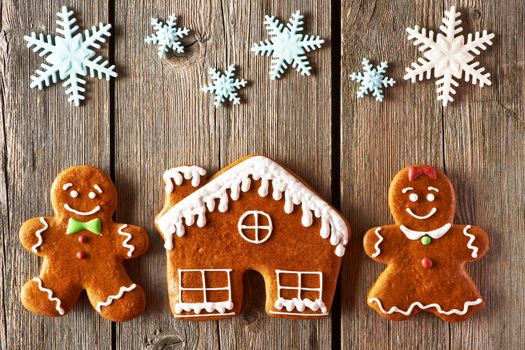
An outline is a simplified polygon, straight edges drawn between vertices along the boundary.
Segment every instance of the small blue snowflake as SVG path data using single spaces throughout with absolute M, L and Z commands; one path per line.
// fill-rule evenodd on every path
M 206 93 L 211 93 L 215 94 L 215 99 L 214 104 L 216 108 L 220 108 L 227 98 L 229 100 L 234 104 L 240 104 L 240 99 L 236 90 L 246 86 L 247 81 L 243 79 L 234 79 L 235 65 L 230 65 L 224 74 L 220 71 L 214 68 L 210 68 L 208 72 L 213 79 L 212 83 L 202 88 L 201 90 Z
M 166 24 L 158 19 L 154 18 L 151 19 L 151 24 L 156 32 L 153 34 L 145 38 L 145 43 L 158 45 L 158 55 L 162 60 L 166 54 L 170 49 L 178 53 L 184 53 L 184 47 L 180 41 L 180 39 L 188 35 L 190 29 L 178 27 L 176 22 L 178 18 L 174 15 L 170 15 Z
M 386 61 L 381 62 L 381 64 L 375 68 L 370 64 L 368 59 L 364 58 L 362 62 L 363 70 L 364 73 L 357 73 L 353 72 L 350 76 L 351 80 L 359 82 L 361 85 L 356 95 L 361 99 L 371 91 L 376 100 L 382 102 L 384 97 L 383 92 L 383 87 L 390 87 L 395 84 L 395 80 L 386 76 L 385 73 L 388 66 Z

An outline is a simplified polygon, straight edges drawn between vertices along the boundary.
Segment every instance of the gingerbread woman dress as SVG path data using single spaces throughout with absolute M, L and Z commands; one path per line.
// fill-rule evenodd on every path
M 484 302 L 476 286 L 465 269 L 466 264 L 481 258 L 489 249 L 489 240 L 487 234 L 480 228 L 469 225 L 457 225 L 453 223 L 455 208 L 455 194 L 451 183 L 445 174 L 429 166 L 421 165 L 404 168 L 394 178 L 389 190 L 389 206 L 396 224 L 369 229 L 364 238 L 364 248 L 368 256 L 387 266 L 369 291 L 367 304 L 385 318 L 396 320 L 404 320 L 423 310 L 430 312 L 447 321 L 452 322 L 465 320 L 484 307 Z
M 117 206 L 117 195 L 115 187 L 109 177 L 98 169 L 90 166 L 77 166 L 65 170 L 58 175 L 52 184 L 51 195 L 55 216 L 34 218 L 25 222 L 20 229 L 20 239 L 24 247 L 29 251 L 44 259 L 39 276 L 31 279 L 22 288 L 21 299 L 24 306 L 34 313 L 45 316 L 62 316 L 72 308 L 82 291 L 86 290 L 88 298 L 95 309 L 101 316 L 113 321 L 127 321 L 141 314 L 145 309 L 145 295 L 143 289 L 130 279 L 122 264 L 123 260 L 134 258 L 144 253 L 148 246 L 148 236 L 144 230 L 133 225 L 114 223 L 112 218 Z

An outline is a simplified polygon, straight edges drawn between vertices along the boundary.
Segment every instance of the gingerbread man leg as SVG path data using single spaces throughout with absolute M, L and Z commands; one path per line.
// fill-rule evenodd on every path
M 21 295 L 21 301 L 25 308 L 37 314 L 44 316 L 61 316 L 67 313 L 73 306 L 81 293 L 82 289 L 78 284 L 67 279 L 63 274 L 59 275 L 47 270 L 39 276 L 27 281 L 22 288 Z
M 127 321 L 136 317 L 144 312 L 146 303 L 146 298 L 142 287 L 135 283 L 128 277 L 123 268 L 119 268 L 115 273 L 103 274 L 103 276 L 97 276 L 95 280 L 90 283 L 90 287 L 86 288 L 88 297 L 95 310 L 102 316 L 112 321 L 119 322 Z

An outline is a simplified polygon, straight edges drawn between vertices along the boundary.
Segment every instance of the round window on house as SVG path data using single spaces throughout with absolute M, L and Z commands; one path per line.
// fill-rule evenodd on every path
M 262 211 L 251 210 L 244 213 L 240 218 L 238 222 L 238 230 L 241 237 L 250 243 L 259 244 L 266 242 L 270 237 L 273 229 L 270 215 Z

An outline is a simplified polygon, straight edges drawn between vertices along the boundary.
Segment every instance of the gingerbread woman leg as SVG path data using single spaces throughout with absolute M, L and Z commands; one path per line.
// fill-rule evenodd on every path
M 121 322 L 131 320 L 144 312 L 146 301 L 145 293 L 141 287 L 130 280 L 122 267 L 118 272 L 108 274 L 104 274 L 105 279 L 94 281 L 86 289 L 90 301 L 93 306 L 100 315 L 112 321 Z
M 43 273 L 39 276 L 27 281 L 22 288 L 21 295 L 21 301 L 25 308 L 37 314 L 44 316 L 61 316 L 67 313 L 73 306 L 76 302 L 82 290 L 82 289 L 77 283 L 70 281 L 62 274 L 59 279 L 58 275 L 49 271 Z

